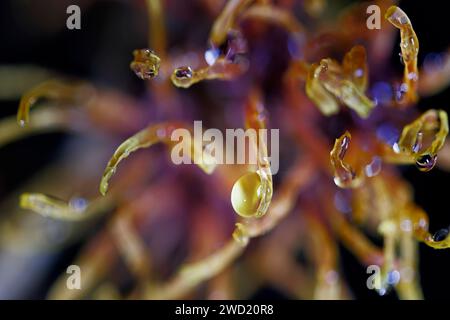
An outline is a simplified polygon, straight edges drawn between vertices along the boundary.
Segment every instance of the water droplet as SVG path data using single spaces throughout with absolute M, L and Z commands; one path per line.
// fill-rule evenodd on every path
M 261 185 L 261 181 L 259 176 L 256 172 L 252 172 L 244 175 L 237 180 L 234 185 L 232 189 L 231 196 L 231 201 L 233 208 L 240 216 L 247 217 L 253 217 L 257 212 L 261 199 L 261 190 L 260 192 Z
M 189 67 L 183 66 L 185 67 L 180 67 L 175 70 L 174 73 L 177 79 L 188 79 L 192 78 L 193 74 L 193 70 Z
M 242 223 L 238 223 L 237 222 L 236 227 L 232 235 L 235 241 L 236 241 L 242 245 L 244 245 L 244 246 L 248 244 L 249 238 L 247 234 L 247 232 L 244 225 Z
M 447 229 L 439 229 L 433 236 L 433 241 L 437 242 L 442 241 L 448 236 L 449 232 L 449 230 Z
M 434 156 L 430 154 L 425 154 L 416 159 L 416 166 L 422 171 L 430 171 L 435 165 L 437 160 L 437 156 L 435 154 Z
M 214 64 L 219 56 L 220 54 L 220 50 L 217 48 L 210 48 L 210 49 L 206 51 L 204 56 L 205 58 L 205 60 L 210 66 Z
M 337 176 L 333 179 L 335 184 L 339 187 L 344 188 L 348 188 L 352 186 L 353 185 L 357 185 L 356 175 L 357 174 L 353 171 L 349 172 L 345 172 L 341 174 L 340 175 L 339 177 Z
M 24 122 L 26 121 L 22 119 L 18 121 L 20 122 L 19 123 L 20 127 L 25 127 L 26 122 Z

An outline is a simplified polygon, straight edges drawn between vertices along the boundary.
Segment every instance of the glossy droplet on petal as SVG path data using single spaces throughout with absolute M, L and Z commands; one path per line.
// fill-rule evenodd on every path
M 429 171 L 435 166 L 437 159 L 437 154 L 443 147 L 449 130 L 448 123 L 448 117 L 446 111 L 440 110 L 430 109 L 423 114 L 418 118 L 403 128 L 402 133 L 398 141 L 398 152 L 410 157 L 411 159 L 421 171 Z M 423 142 L 428 141 L 426 144 Z
M 192 69 L 191 67 L 187 66 L 181 66 L 183 67 L 176 68 L 173 72 L 171 76 L 171 80 L 174 85 L 178 87 L 184 88 L 188 88 L 189 87 L 193 84 L 201 80 L 198 76 Z
M 438 242 L 442 241 L 448 236 L 449 232 L 449 230 L 447 229 L 439 229 L 433 236 L 433 241 Z
M 338 187 L 345 188 L 349 188 L 349 186 L 351 186 L 356 177 L 356 174 L 353 172 L 347 172 L 338 177 L 336 175 L 333 180 Z
M 247 232 L 244 225 L 242 223 L 238 223 L 237 222 L 236 227 L 232 235 L 234 240 L 240 244 L 244 246 L 248 244 L 249 238 L 249 237 L 247 234 Z
M 241 216 L 246 218 L 255 216 L 261 201 L 261 180 L 259 175 L 255 172 L 251 172 L 244 175 L 237 180 L 234 185 L 232 189 L 231 196 L 231 202 L 234 210 Z
M 335 140 L 334 146 L 330 153 L 330 157 L 331 163 L 334 173 L 334 181 L 336 185 L 342 188 L 354 188 L 359 186 L 362 181 L 362 175 L 356 173 L 356 172 L 349 164 L 344 161 L 344 158 L 349 147 L 351 139 L 350 133 L 347 130 L 342 136 Z
M 220 55 L 220 50 L 217 48 L 212 47 L 206 51 L 204 55 L 205 60 L 210 66 L 214 64 Z
M 152 50 L 148 49 L 141 49 L 137 50 L 134 50 L 133 54 L 135 59 L 131 62 L 130 67 L 133 71 L 139 78 L 143 80 L 147 80 L 155 77 L 158 75 L 160 67 L 160 59 Z
M 416 161 L 416 166 L 422 171 L 430 171 L 435 165 L 437 161 L 437 156 L 433 156 L 429 154 L 427 154 L 420 156 Z
M 193 74 L 193 70 L 189 67 L 188 66 L 184 66 L 176 69 L 175 69 L 174 73 L 176 78 L 181 79 L 187 79 L 192 78 Z

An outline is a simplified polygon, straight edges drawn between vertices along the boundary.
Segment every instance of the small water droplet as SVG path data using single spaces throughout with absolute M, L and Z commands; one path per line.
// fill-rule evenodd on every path
M 433 236 L 433 241 L 438 242 L 442 241 L 448 236 L 449 232 L 449 230 L 447 229 L 439 229 Z
M 396 153 L 400 153 L 400 151 L 401 151 L 398 143 L 396 142 L 395 142 L 392 147 L 394 152 Z
M 236 226 L 236 228 L 232 235 L 235 241 L 244 246 L 248 244 L 249 238 L 245 229 L 245 226 L 241 223 L 237 223 Z
M 429 154 L 425 154 L 416 159 L 416 166 L 422 171 L 430 171 L 435 165 L 437 160 L 437 156 Z
M 189 67 L 183 66 L 185 67 L 180 67 L 175 70 L 174 72 L 176 77 L 180 79 L 187 79 L 192 78 L 193 74 L 193 70 Z
M 20 122 L 19 123 L 20 127 L 25 127 L 26 122 L 24 122 L 26 121 L 22 119 L 18 121 Z
M 204 56 L 205 60 L 210 66 L 214 64 L 219 56 L 220 54 L 220 50 L 217 48 L 210 48 L 210 49 L 206 51 Z

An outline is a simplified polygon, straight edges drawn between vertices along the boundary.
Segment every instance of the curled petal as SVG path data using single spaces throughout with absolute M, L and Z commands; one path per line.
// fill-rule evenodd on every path
M 432 169 L 436 163 L 438 151 L 444 146 L 445 140 L 449 130 L 448 123 L 448 117 L 446 112 L 442 110 L 437 110 L 431 109 L 426 112 L 417 119 L 403 128 L 402 133 L 397 144 L 394 146 L 394 150 L 398 153 L 403 154 L 414 160 L 418 168 L 423 171 L 428 171 Z M 432 140 L 428 147 L 424 147 L 424 142 L 428 140 Z
M 353 82 L 345 77 L 341 68 L 337 63 L 330 59 L 323 59 L 320 63 L 318 71 L 318 75 L 319 79 L 325 88 L 339 99 L 350 108 L 357 112 L 360 117 L 367 118 L 375 105 L 375 103 L 368 98 Z
M 67 202 L 38 193 L 25 193 L 20 196 L 20 207 L 31 210 L 43 216 L 66 221 L 81 221 L 91 217 L 100 212 L 102 208 L 104 208 L 107 203 L 108 202 L 99 200 L 90 204 L 85 200 L 81 198 L 72 199 L 68 204 Z
M 368 69 L 367 64 L 366 51 L 364 47 L 360 45 L 357 45 L 352 48 L 344 57 L 342 65 L 344 72 L 355 85 L 359 91 L 364 92 L 366 91 L 368 83 Z
M 306 94 L 314 103 L 325 116 L 329 116 L 335 114 L 339 112 L 339 106 L 337 102 L 333 96 L 324 88 L 319 80 L 319 74 L 321 69 L 318 64 L 313 64 L 309 70 L 307 77 L 306 84 Z
M 367 118 L 375 105 L 364 93 L 367 87 L 367 83 L 368 75 L 365 49 L 361 46 L 354 46 L 345 56 L 343 62 L 342 67 L 335 61 L 331 59 L 322 59 L 319 64 L 313 64 L 309 70 L 306 82 L 306 92 L 308 96 L 317 106 L 323 114 L 328 116 L 337 113 L 339 109 L 338 99 L 344 104 L 358 113 L 361 118 Z
M 237 17 L 243 10 L 251 4 L 255 0 L 229 0 L 219 16 L 215 21 L 211 30 L 209 38 L 211 43 L 216 46 L 220 46 L 225 40 L 230 29 L 234 27 Z
M 21 127 L 29 123 L 29 110 L 40 98 L 73 101 L 80 97 L 85 97 L 85 95 L 88 91 L 89 87 L 85 84 L 81 83 L 72 84 L 54 80 L 51 80 L 44 82 L 25 93 L 21 99 L 17 115 L 17 121 Z
M 267 144 L 263 136 L 259 133 L 266 128 L 266 118 L 265 111 L 259 92 L 252 92 L 246 106 L 246 110 L 245 114 L 246 120 L 246 128 L 257 130 L 257 140 L 254 146 L 251 146 L 257 150 L 257 171 L 248 173 L 239 178 L 234 184 L 231 195 L 231 200 L 234 210 L 240 215 L 244 217 L 262 217 L 267 211 L 271 202 L 273 192 L 272 175 L 268 158 Z
M 17 126 L 16 116 L 8 117 L 0 121 L 0 146 L 2 146 L 25 137 L 39 133 L 60 130 L 69 130 L 74 129 L 71 125 L 71 116 L 69 111 L 65 109 L 56 110 L 49 107 L 38 109 L 34 114 L 34 122 L 23 128 Z
M 404 65 L 404 71 L 403 82 L 406 87 L 402 89 L 402 93 L 406 93 L 400 97 L 400 103 L 410 104 L 416 102 L 418 98 L 417 93 L 419 74 L 417 67 L 417 60 L 419 49 L 419 42 L 410 20 L 404 11 L 396 6 L 391 6 L 386 12 L 385 17 L 390 23 L 400 30 L 401 42 L 400 41 L 401 55 Z
M 209 155 L 204 152 L 202 144 L 196 143 L 191 143 L 191 136 L 189 126 L 182 123 L 172 122 L 165 122 L 158 124 L 149 126 L 126 140 L 119 146 L 108 163 L 102 177 L 100 184 L 100 194 L 105 195 L 108 189 L 108 184 L 110 179 L 115 172 L 118 165 L 122 160 L 128 157 L 131 153 L 143 148 L 147 148 L 157 143 L 162 142 L 169 145 L 175 144 L 174 143 L 171 138 L 173 132 L 177 129 L 189 130 L 186 132 L 189 134 L 188 141 L 183 140 L 182 142 L 190 152 L 189 155 L 200 168 L 207 173 L 211 173 L 215 168 L 215 164 L 214 159 L 206 158 L 204 157 Z
M 449 229 L 439 229 L 433 236 L 428 230 L 429 226 L 429 222 L 427 214 L 420 208 L 412 204 L 411 204 L 406 207 L 407 216 L 409 216 L 409 222 L 412 226 L 413 231 L 416 238 L 424 243 L 429 246 L 435 249 L 443 249 L 450 248 L 450 234 Z
M 337 186 L 344 188 L 353 188 L 357 187 L 361 184 L 362 180 L 362 174 L 358 173 L 348 164 L 344 162 L 344 158 L 349 146 L 351 139 L 350 133 L 347 130 L 340 138 L 336 139 L 334 146 L 330 154 L 331 163 L 333 168 L 334 174 L 334 180 Z

